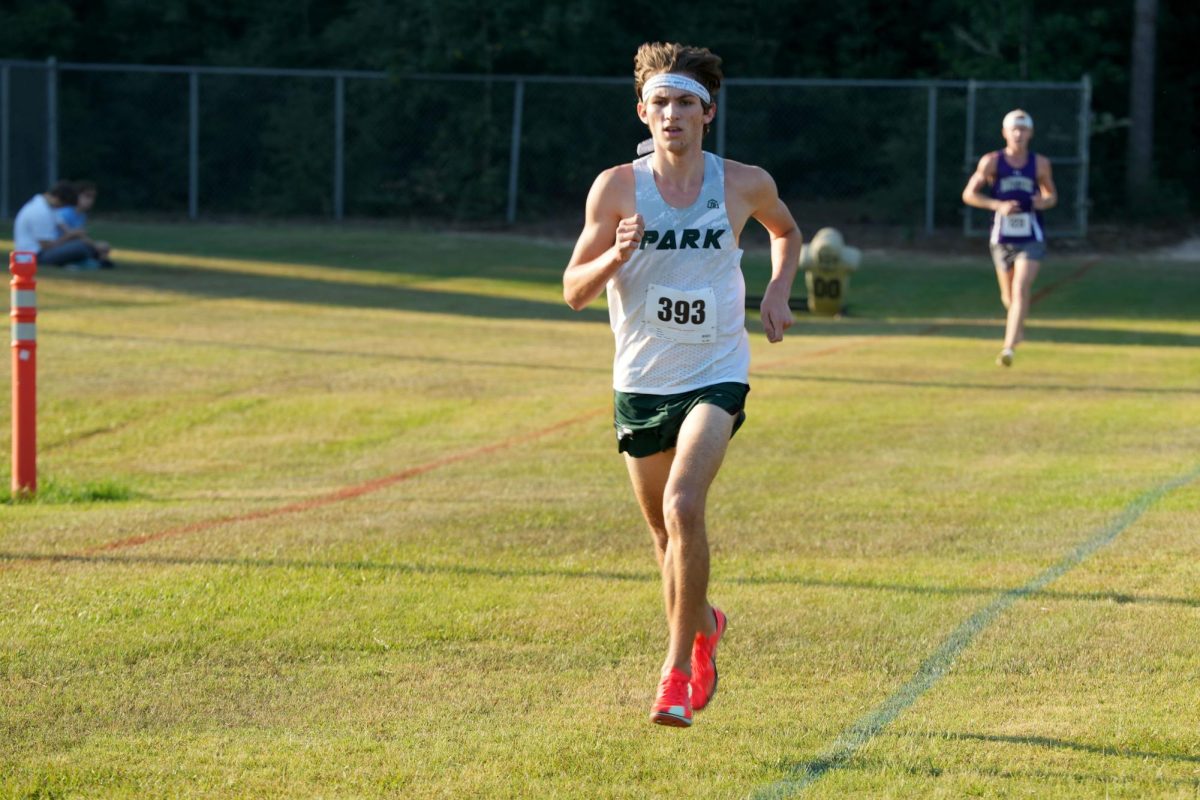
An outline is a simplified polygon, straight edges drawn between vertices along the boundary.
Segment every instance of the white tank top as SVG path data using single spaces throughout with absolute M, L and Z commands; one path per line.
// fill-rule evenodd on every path
M 610 319 L 615 338 L 614 389 L 627 393 L 672 394 L 723 382 L 748 383 L 749 341 L 745 326 L 745 285 L 740 266 L 742 251 L 737 248 L 725 206 L 724 161 L 705 151 L 703 185 L 694 204 L 682 210 L 666 204 L 658 190 L 647 156 L 632 162 L 636 183 L 636 208 L 646 223 L 640 247 L 606 285 Z

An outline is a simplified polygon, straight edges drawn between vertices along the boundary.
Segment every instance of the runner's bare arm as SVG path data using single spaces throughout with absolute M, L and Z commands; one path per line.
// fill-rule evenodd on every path
M 584 227 L 563 276 L 564 298 L 572 310 L 581 310 L 600 295 L 608 281 L 635 252 L 642 237 L 644 222 L 636 210 L 632 185 L 633 179 L 631 166 L 623 165 L 605 171 L 596 178 L 587 198 Z
M 995 153 L 988 153 L 981 158 L 975 171 L 972 175 L 962 193 L 962 200 L 967 205 L 989 211 L 998 211 L 1002 214 L 1014 213 L 1020 211 L 1020 204 L 1016 201 L 1001 201 L 994 198 L 985 193 L 986 188 L 994 183 L 997 175 L 997 157 Z
M 1033 208 L 1039 210 L 1047 210 L 1055 207 L 1058 202 L 1058 193 L 1053 179 L 1050 160 L 1045 156 L 1037 155 L 1036 174 L 1040 195 L 1033 197 Z
M 770 236 L 772 274 L 767 286 L 760 306 L 761 318 L 768 341 L 774 343 L 781 341 L 784 333 L 794 322 L 789 305 L 789 300 L 803 242 L 803 236 L 790 212 L 779 196 L 775 182 L 767 172 L 757 167 L 746 167 L 745 195 L 751 216 L 764 226 Z

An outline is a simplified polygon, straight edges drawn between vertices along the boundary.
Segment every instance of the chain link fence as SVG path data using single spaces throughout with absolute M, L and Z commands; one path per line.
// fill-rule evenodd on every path
M 631 78 L 444 75 L 395 76 L 378 72 L 169 67 L 0 61 L 0 217 L 11 218 L 25 201 L 61 176 L 92 179 L 101 186 L 103 210 L 200 217 L 399 218 L 496 225 L 563 221 L 577 224 L 590 183 L 601 169 L 633 158 L 636 144 L 648 134 L 636 116 Z M 1090 86 L 1086 78 L 1076 83 L 994 83 L 971 81 L 847 81 L 787 79 L 729 79 L 718 96 L 719 114 L 705 147 L 729 158 L 760 165 L 774 175 L 783 198 L 805 224 L 893 226 L 916 234 L 960 227 L 970 236 L 987 229 L 983 212 L 969 211 L 960 202 L 961 189 L 982 153 L 1001 147 L 1000 119 L 1011 107 L 1024 106 L 1038 122 L 1034 149 L 1052 158 L 1061 204 L 1047 219 L 1051 234 L 1079 236 L 1086 234 Z

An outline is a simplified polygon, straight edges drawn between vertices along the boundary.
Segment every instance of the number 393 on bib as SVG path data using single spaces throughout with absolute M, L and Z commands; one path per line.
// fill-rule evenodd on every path
M 652 284 L 648 287 L 645 304 L 644 321 L 646 331 L 657 338 L 680 343 L 710 343 L 716 340 L 717 327 L 715 295 L 711 287 L 690 291 Z

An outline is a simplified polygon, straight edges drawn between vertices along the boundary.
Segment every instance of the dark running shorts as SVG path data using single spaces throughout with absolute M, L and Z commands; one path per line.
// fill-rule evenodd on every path
M 731 438 L 745 420 L 744 404 L 750 387 L 743 383 L 725 382 L 686 392 L 667 395 L 641 394 L 614 391 L 614 422 L 619 452 L 639 458 L 674 449 L 684 418 L 698 405 L 707 403 L 719 406 L 735 417 Z
M 1027 259 L 1041 262 L 1046 257 L 1046 247 L 1044 242 L 1031 241 L 1027 243 L 1018 244 L 1006 243 L 997 243 L 989 244 L 993 262 L 997 270 L 1007 271 L 1013 269 L 1017 257 L 1024 254 Z

